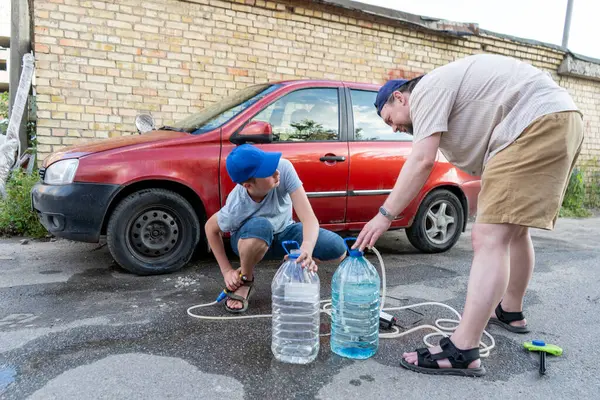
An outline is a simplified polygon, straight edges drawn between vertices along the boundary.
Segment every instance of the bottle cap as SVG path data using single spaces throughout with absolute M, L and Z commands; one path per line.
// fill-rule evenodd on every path
M 352 249 L 348 246 L 348 242 L 351 241 L 356 241 L 356 239 L 354 238 L 345 238 L 344 241 L 350 257 L 361 257 L 365 254 L 363 252 L 357 249 Z
M 282 246 L 288 256 L 288 259 L 293 260 L 297 259 L 300 255 L 301 254 L 300 249 L 300 245 L 295 241 L 282 241 Z M 290 245 L 294 245 L 298 248 L 290 250 L 286 247 Z
M 288 258 L 289 260 L 293 260 L 297 259 L 300 256 L 301 252 L 299 249 L 292 249 L 288 254 Z
M 362 251 L 358 250 L 350 250 L 349 252 L 349 256 L 352 257 L 361 257 L 365 254 Z

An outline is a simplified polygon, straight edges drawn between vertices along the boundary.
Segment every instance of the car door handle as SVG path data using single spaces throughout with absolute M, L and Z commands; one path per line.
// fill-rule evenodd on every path
M 321 163 L 322 162 L 342 162 L 346 160 L 346 157 L 344 156 L 324 156 L 320 158 Z

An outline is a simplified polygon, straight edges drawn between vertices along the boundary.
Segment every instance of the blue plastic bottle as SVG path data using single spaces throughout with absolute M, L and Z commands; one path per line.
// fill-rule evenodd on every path
M 363 252 L 356 250 L 351 250 L 348 247 L 349 255 L 340 265 L 333 276 L 332 283 L 331 349 L 334 353 L 344 357 L 355 359 L 365 359 L 374 355 L 377 351 L 379 343 L 380 276 L 375 268 L 364 256 Z M 346 238 L 346 245 L 349 240 L 355 241 L 354 238 Z

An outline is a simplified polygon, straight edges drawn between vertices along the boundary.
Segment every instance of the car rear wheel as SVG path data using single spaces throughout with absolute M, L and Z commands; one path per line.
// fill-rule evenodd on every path
M 427 194 L 418 211 L 412 226 L 406 229 L 407 236 L 412 245 L 421 251 L 427 253 L 438 253 L 447 251 L 455 245 L 461 235 L 465 217 L 463 208 L 460 201 L 456 195 L 449 191 L 444 189 L 439 189 Z
M 126 270 L 139 275 L 151 275 L 169 273 L 179 270 L 189 262 L 193 255 L 199 242 L 201 233 L 200 223 L 196 213 L 188 201 L 177 193 L 163 189 L 147 189 L 133 193 L 121 201 L 112 214 L 109 221 L 107 231 L 107 243 L 110 251 L 116 262 Z

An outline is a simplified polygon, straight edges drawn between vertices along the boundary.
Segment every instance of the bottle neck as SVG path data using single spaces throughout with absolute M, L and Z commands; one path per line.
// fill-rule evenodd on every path
M 301 252 L 299 249 L 294 249 L 289 252 L 288 259 L 291 261 L 296 261 L 296 259 L 300 256 Z
M 364 253 L 362 251 L 358 250 L 350 250 L 349 252 L 349 256 L 353 258 L 360 258 L 364 256 Z

